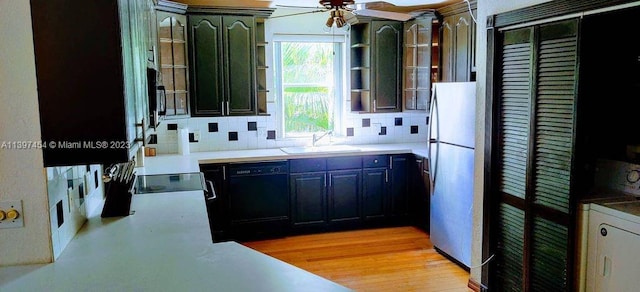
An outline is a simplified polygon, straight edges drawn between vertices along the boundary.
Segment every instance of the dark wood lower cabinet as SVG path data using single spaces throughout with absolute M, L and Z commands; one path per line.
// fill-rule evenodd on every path
M 389 200 L 389 215 L 394 220 L 402 221 L 403 222 L 407 220 L 409 215 L 409 203 L 411 191 L 409 169 L 411 159 L 414 155 L 391 155 L 389 168 L 390 176 L 390 195 L 388 196 Z
M 216 194 L 216 200 L 206 200 L 206 208 L 208 213 L 209 223 L 213 241 L 220 241 L 226 237 L 225 232 L 229 227 L 229 223 L 228 214 L 229 210 L 228 205 L 228 199 L 226 193 L 226 173 L 227 165 L 219 164 L 213 165 L 202 165 L 200 168 L 204 175 L 206 180 L 212 182 L 214 190 Z
M 350 170 L 337 170 L 328 172 L 328 222 L 330 226 L 337 227 L 343 227 L 352 226 L 360 222 L 361 218 L 360 206 L 361 196 L 361 185 L 362 169 L 352 169 Z
M 291 159 L 288 163 L 284 187 L 278 187 L 278 194 L 284 191 L 287 195 L 286 203 L 281 196 L 274 197 L 273 190 L 261 191 L 241 185 L 242 181 L 235 177 L 246 174 L 237 171 L 244 165 L 240 164 L 217 164 L 200 166 L 206 179 L 213 182 L 217 197 L 214 201 L 207 201 L 207 208 L 213 240 L 217 241 L 280 236 L 288 234 L 307 233 L 397 225 L 413 225 L 413 216 L 418 216 L 410 206 L 414 204 L 414 173 L 410 167 L 413 160 L 413 155 L 375 155 L 373 156 L 354 156 L 331 158 Z M 249 174 L 246 179 L 258 179 Z M 252 163 L 253 168 L 263 164 Z M 288 210 L 286 215 L 283 210 Z
M 363 171 L 363 194 L 362 198 L 363 218 L 365 222 L 379 222 L 385 219 L 385 198 L 387 197 L 388 189 L 387 185 L 388 183 L 388 171 L 386 167 L 384 168 L 365 168 Z
M 430 215 L 430 182 L 428 160 L 422 157 L 416 156 L 415 161 L 411 166 L 410 173 L 410 184 L 413 189 L 411 193 L 413 195 L 410 201 L 410 206 L 411 220 L 415 226 L 429 233 Z
M 314 172 L 312 173 L 302 173 L 290 174 L 289 182 L 289 190 L 292 210 L 291 208 L 292 228 L 297 229 L 318 227 L 323 228 L 327 219 L 326 205 L 327 207 L 326 184 L 326 172 Z

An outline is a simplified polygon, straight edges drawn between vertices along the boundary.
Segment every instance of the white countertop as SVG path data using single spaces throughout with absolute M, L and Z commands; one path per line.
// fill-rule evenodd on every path
M 345 287 L 234 242 L 212 243 L 204 199 L 202 191 L 134 195 L 130 209 L 136 213 L 127 217 L 102 218 L 97 214 L 91 217 L 65 249 L 56 262 L 49 264 L 0 267 L 0 291 L 229 291 L 350 291 Z M 270 149 L 206 152 L 196 152 L 189 155 L 162 155 L 145 158 L 144 167 L 135 168 L 137 175 L 200 172 L 198 164 L 279 160 L 307 157 L 323 157 L 341 155 L 363 155 L 412 153 L 426 157 L 426 145 L 420 143 L 404 144 L 356 145 L 361 152 L 337 154 L 288 154 L 278 149 Z
M 79 232 L 54 264 L 16 266 L 0 268 L 0 291 L 350 291 L 347 288 L 234 242 L 212 243 L 202 191 L 134 195 L 131 208 L 135 213 L 127 217 L 108 218 L 92 217 Z
M 144 166 L 136 169 L 136 174 L 154 174 L 177 173 L 200 172 L 199 165 L 213 163 L 244 162 L 249 162 L 293 159 L 309 157 L 321 157 L 340 156 L 359 155 L 392 154 L 412 153 L 424 157 L 428 156 L 426 143 L 399 143 L 397 144 L 380 144 L 350 145 L 360 149 L 360 152 L 338 153 L 306 154 L 289 154 L 277 148 L 269 149 L 242 150 L 228 151 L 200 152 L 194 152 L 187 155 L 169 154 L 145 158 Z

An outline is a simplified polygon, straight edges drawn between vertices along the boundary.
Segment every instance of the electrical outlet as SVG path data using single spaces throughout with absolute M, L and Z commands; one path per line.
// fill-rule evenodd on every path
M 195 130 L 193 133 L 194 139 L 196 141 L 200 141 L 200 132 L 199 130 Z
M 0 229 L 5 228 L 19 228 L 24 226 L 22 202 L 21 200 L 17 200 L 13 201 L 0 201 Z

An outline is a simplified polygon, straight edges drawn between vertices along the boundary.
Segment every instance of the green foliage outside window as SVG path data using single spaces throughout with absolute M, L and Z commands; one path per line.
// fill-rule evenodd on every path
M 281 46 L 282 58 L 282 85 L 283 91 L 285 132 L 287 136 L 302 136 L 312 132 L 332 130 L 333 126 L 334 80 L 333 61 L 334 44 L 330 43 L 283 42 Z

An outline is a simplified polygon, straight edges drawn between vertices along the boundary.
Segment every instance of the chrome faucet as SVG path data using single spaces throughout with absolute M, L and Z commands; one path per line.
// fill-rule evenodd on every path
M 323 138 L 328 135 L 332 135 L 332 130 L 325 132 L 318 136 L 315 132 L 313 135 L 312 139 L 312 146 L 315 147 L 317 142 L 321 140 Z

